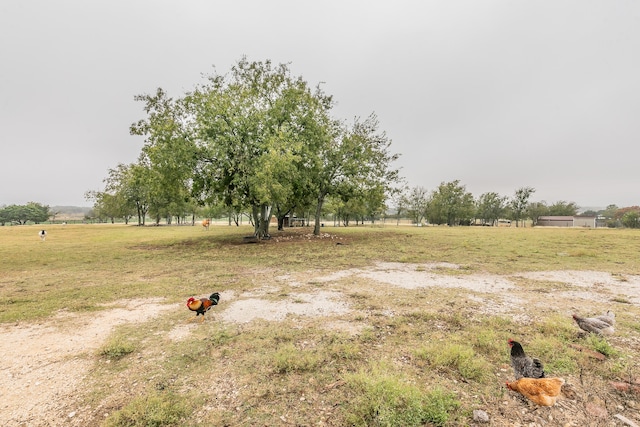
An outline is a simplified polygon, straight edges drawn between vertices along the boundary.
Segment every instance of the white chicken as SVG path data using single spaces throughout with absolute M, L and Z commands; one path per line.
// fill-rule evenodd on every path
M 606 314 L 594 317 L 581 317 L 576 314 L 573 314 L 573 318 L 581 329 L 587 332 L 599 335 L 612 335 L 615 331 L 614 324 L 615 326 L 615 317 L 612 311 L 608 311 Z

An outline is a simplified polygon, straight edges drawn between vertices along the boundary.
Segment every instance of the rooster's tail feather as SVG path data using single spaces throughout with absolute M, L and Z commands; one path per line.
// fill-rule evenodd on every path
M 217 305 L 220 299 L 220 294 L 217 292 L 215 292 L 211 294 L 209 298 L 213 304 L 211 305 Z

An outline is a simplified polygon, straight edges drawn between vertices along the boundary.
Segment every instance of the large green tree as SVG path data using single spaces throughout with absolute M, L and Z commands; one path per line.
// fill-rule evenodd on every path
M 113 193 L 93 191 L 85 192 L 85 199 L 93 201 L 93 216 L 100 219 L 109 219 L 113 224 L 116 218 L 122 218 L 126 225 L 135 213 L 135 206 L 125 199 L 125 195 L 121 192 Z
M 549 215 L 549 208 L 544 201 L 539 202 L 532 202 L 527 205 L 526 214 L 532 221 L 532 226 L 536 226 L 540 217 L 543 216 Z
M 623 225 L 628 228 L 640 228 L 640 208 L 635 210 L 630 210 L 624 213 L 621 219 Z
M 430 200 L 429 194 L 426 188 L 419 186 L 410 188 L 401 203 L 404 207 L 412 222 L 417 225 L 421 225 L 427 214 L 428 205 Z
M 631 206 L 617 209 L 614 214 L 614 217 L 617 223 L 626 227 L 631 228 L 638 228 L 638 217 L 640 214 L 640 206 Z
M 243 58 L 225 75 L 215 74 L 209 77 L 207 82 L 188 95 L 186 101 L 196 133 L 196 170 L 193 178 L 194 192 L 202 200 L 210 204 L 220 199 L 227 206 L 237 210 L 247 209 L 252 213 L 256 236 L 267 237 L 271 215 L 275 213 L 279 219 L 299 209 L 307 210 L 314 199 L 316 223 L 314 233 L 320 234 L 320 216 L 326 196 L 369 191 L 388 187 L 397 180 L 397 171 L 390 169 L 390 163 L 398 157 L 389 153 L 390 140 L 378 129 L 379 123 L 374 114 L 363 120 L 356 119 L 350 127 L 331 119 L 332 99 L 317 86 L 314 90 L 300 77 L 293 77 L 287 65 L 274 66 L 269 62 L 250 62 Z
M 314 205 L 316 220 L 315 234 L 319 234 L 320 216 L 325 198 L 330 195 L 363 198 L 365 215 L 378 216 L 392 185 L 399 180 L 397 170 L 392 169 L 391 164 L 398 156 L 389 152 L 390 141 L 379 128 L 378 120 L 373 114 L 364 120 L 357 119 L 350 126 L 331 118 L 332 99 L 318 87 L 312 89 L 304 79 L 292 76 L 287 64 L 274 65 L 269 61 L 252 63 L 243 57 L 227 74 L 212 73 L 205 82 L 179 100 L 173 100 L 160 88 L 152 95 L 141 95 L 135 98 L 145 103 L 146 118 L 131 125 L 131 134 L 145 136 L 144 147 L 137 163 L 112 169 L 106 183 L 109 194 L 121 193 L 137 207 L 139 223 L 143 223 L 147 211 L 159 220 L 160 216 L 192 209 L 195 213 L 194 201 L 207 206 L 224 206 L 230 213 L 250 212 L 256 235 L 261 238 L 268 236 L 271 216 L 275 214 L 281 224 L 284 217 L 299 212 L 308 213 Z
M 196 163 L 195 146 L 184 101 L 171 99 L 164 90 L 159 88 L 153 96 L 148 94 L 135 96 L 136 100 L 144 103 L 144 107 L 147 117 L 131 125 L 130 134 L 144 136 L 145 140 L 140 157 L 139 164 L 149 169 L 147 173 L 149 194 L 149 213 L 154 216 L 157 224 L 163 216 L 170 222 L 173 216 L 182 217 L 188 212 L 195 213 L 195 203 L 191 197 L 191 184 Z
M 9 222 L 14 222 L 23 225 L 30 221 L 36 223 L 36 224 L 44 222 L 48 220 L 50 216 L 50 210 L 49 206 L 34 202 L 30 202 L 25 205 L 10 205 L 0 209 L 0 223 L 3 225 Z
M 521 221 L 524 227 L 524 216 L 531 196 L 535 191 L 535 189 L 531 187 L 521 187 L 515 191 L 515 193 L 513 197 L 509 203 L 511 218 L 509 218 L 516 222 L 516 227 L 518 227 Z
M 573 202 L 559 201 L 549 206 L 548 215 L 559 216 L 574 216 L 577 214 L 579 207 Z
M 302 78 L 292 76 L 287 65 L 272 66 L 271 62 L 250 62 L 243 58 L 225 75 L 215 74 L 209 77 L 207 82 L 188 95 L 187 101 L 196 132 L 196 151 L 197 163 L 194 178 L 194 191 L 200 199 L 208 202 L 223 201 L 226 206 L 236 209 L 247 209 L 252 212 L 256 235 L 263 237 L 268 235 L 269 223 L 275 206 L 285 216 L 297 206 L 307 204 L 314 185 L 308 172 L 311 163 L 315 166 L 318 147 L 328 138 L 325 134 L 331 100 L 318 89 L 312 90 Z
M 387 196 L 394 191 L 394 186 L 401 181 L 398 170 L 393 168 L 393 164 L 400 155 L 390 152 L 391 141 L 379 127 L 379 123 L 376 114 L 372 114 L 365 119 L 356 118 L 351 126 L 344 126 L 334 122 L 332 127 L 329 123 L 326 128 L 330 130 L 326 135 L 332 138 L 318 140 L 325 143 L 320 146 L 314 162 L 307 171 L 314 185 L 317 199 L 314 234 L 320 234 L 320 220 L 322 209 L 325 199 L 328 195 L 336 195 L 359 191 L 364 194 L 363 189 L 381 191 Z
M 118 164 L 116 168 L 109 169 L 108 176 L 105 180 L 105 192 L 112 195 L 117 195 L 123 204 L 122 209 L 127 212 L 132 208 L 137 215 L 138 221 L 138 225 L 145 225 L 146 216 L 151 202 L 152 186 L 153 179 L 151 171 L 148 166 L 143 163 L 134 163 L 130 164 Z
M 499 218 L 503 218 L 505 211 L 507 198 L 499 195 L 498 193 L 493 192 L 489 192 L 481 195 L 478 199 L 477 204 L 476 217 L 482 220 L 483 224 L 495 225 Z
M 466 187 L 460 184 L 460 180 L 456 180 L 446 183 L 441 183 L 437 189 L 433 191 L 427 212 L 427 217 L 430 222 L 434 224 L 446 224 L 450 226 L 456 225 L 467 224 L 474 218 L 475 210 L 475 202 L 472 194 L 466 191 Z

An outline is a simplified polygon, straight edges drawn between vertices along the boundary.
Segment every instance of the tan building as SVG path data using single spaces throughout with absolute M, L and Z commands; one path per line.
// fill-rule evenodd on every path
M 569 227 L 582 227 L 595 228 L 597 227 L 596 218 L 595 216 L 540 216 L 537 222 L 537 226 L 546 226 Z

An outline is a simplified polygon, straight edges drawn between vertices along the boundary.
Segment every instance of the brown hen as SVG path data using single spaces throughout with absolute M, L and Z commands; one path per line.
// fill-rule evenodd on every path
M 508 389 L 518 392 L 533 402 L 541 406 L 553 406 L 561 392 L 562 387 L 565 382 L 564 378 L 519 378 L 521 379 L 511 382 L 505 382 Z

